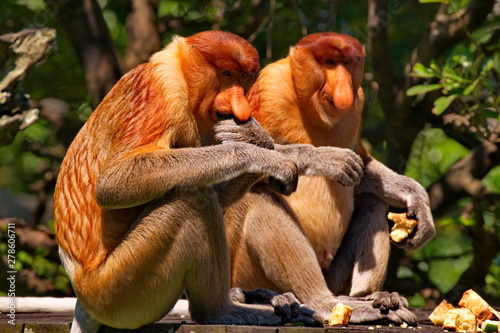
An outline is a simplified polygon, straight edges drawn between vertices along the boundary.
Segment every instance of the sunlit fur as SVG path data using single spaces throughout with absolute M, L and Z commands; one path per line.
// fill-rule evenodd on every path
M 134 155 L 156 149 L 159 145 L 165 148 L 180 146 L 200 146 L 196 121 L 189 109 L 187 88 L 182 77 L 179 64 L 172 63 L 176 59 L 182 39 L 177 38 L 167 48 L 153 57 L 150 62 L 139 66 L 125 75 L 109 93 L 89 119 L 75 139 L 65 158 L 59 174 L 55 195 L 55 226 L 59 244 L 81 267 L 83 273 L 100 265 L 121 240 L 125 232 L 141 211 L 140 207 L 129 208 L 125 211 L 102 211 L 95 198 L 95 186 L 103 165 L 110 155 Z
M 249 93 L 248 97 L 255 117 L 269 133 L 277 143 L 285 144 L 294 143 L 307 143 L 317 146 L 331 146 L 354 149 L 359 155 L 367 155 L 358 140 L 361 127 L 361 114 L 364 102 L 361 84 L 365 54 L 363 46 L 355 39 L 349 36 L 332 33 L 320 33 L 306 37 L 290 50 L 289 56 L 264 68 Z M 340 185 L 335 181 L 320 177 L 300 177 L 298 190 L 287 199 L 294 209 L 309 237 L 322 267 L 327 268 L 330 262 L 325 257 L 330 258 L 335 255 L 351 218 L 353 206 L 353 188 Z M 332 92 L 336 88 L 350 91 L 355 98 L 341 111 L 335 109 L 336 99 Z M 325 62 L 331 59 L 336 64 L 330 65 Z M 346 59 L 353 59 L 350 64 L 345 65 Z
M 258 65 L 257 53 L 244 39 L 228 33 L 218 31 L 201 33 L 187 38 L 175 37 L 169 45 L 151 57 L 150 61 L 135 68 L 121 78 L 104 99 L 75 138 L 61 166 L 54 197 L 55 205 L 54 220 L 61 256 L 79 300 L 72 331 L 84 330 L 88 327 L 98 327 L 100 323 L 120 328 L 135 328 L 159 319 L 168 312 L 182 292 L 189 294 L 192 319 L 200 322 L 211 323 L 276 325 L 282 320 L 269 309 L 242 308 L 229 302 L 229 261 L 219 198 L 224 193 L 216 193 L 210 185 L 230 180 L 250 170 L 260 175 L 268 165 L 294 181 L 296 175 L 295 166 L 290 162 L 286 165 L 277 153 L 252 146 L 214 145 L 213 130 L 218 112 L 231 113 L 246 120 L 251 114 L 243 91 L 249 88 Z
M 361 86 L 365 56 L 364 47 L 355 39 L 346 35 L 328 32 L 313 34 L 304 38 L 291 48 L 288 57 L 268 65 L 262 70 L 248 95 L 253 115 L 274 140 L 276 150 L 292 155 L 300 169 L 317 169 L 300 176 L 297 190 L 288 197 L 278 196 L 262 186 L 256 186 L 240 201 L 226 211 L 225 216 L 232 263 L 232 285 L 247 288 L 263 288 L 293 292 L 298 298 L 327 319 L 334 304 L 353 301 L 336 296 L 341 293 L 353 296 L 361 296 L 380 290 L 384 282 L 390 248 L 386 215 L 388 205 L 404 207 L 419 220 L 419 229 L 399 246 L 412 250 L 425 244 L 435 233 L 427 192 L 414 180 L 394 172 L 370 156 L 361 143 L 360 133 L 364 98 Z M 404 306 L 408 302 L 402 298 L 397 313 L 382 313 L 365 302 L 354 302 L 351 322 L 359 322 L 383 319 L 413 321 L 417 318 Z M 344 158 L 350 148 L 362 158 L 363 173 L 357 186 L 343 186 L 333 171 L 339 170 L 339 164 L 351 168 L 353 164 Z M 393 301 L 377 291 L 371 299 L 385 298 Z M 345 152 L 332 150 L 337 147 Z

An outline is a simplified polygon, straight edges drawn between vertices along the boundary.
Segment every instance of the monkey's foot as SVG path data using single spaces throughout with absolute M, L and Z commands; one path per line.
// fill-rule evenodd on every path
M 408 308 L 409 304 L 405 297 L 401 296 L 396 292 L 392 292 L 378 291 L 364 297 L 364 299 L 373 301 L 373 308 L 379 308 L 381 312 L 386 313 L 391 310 L 397 310 L 403 308 Z
M 381 322 L 391 322 L 397 324 L 401 324 L 404 322 L 410 325 L 415 325 L 417 322 L 417 316 L 408 309 L 408 301 L 397 293 L 379 292 L 375 292 L 375 293 L 362 297 L 339 296 L 335 297 L 337 302 L 341 302 L 353 309 L 350 321 L 352 323 Z
M 230 292 L 230 297 L 233 302 L 248 304 L 262 304 L 271 305 L 274 309 L 274 313 L 282 318 L 282 324 L 303 322 L 305 326 L 322 326 L 323 318 L 305 306 L 301 306 L 298 300 L 293 293 L 287 292 L 289 293 L 279 294 L 273 291 L 265 289 L 258 289 L 250 291 L 247 291 L 240 288 L 233 288 Z

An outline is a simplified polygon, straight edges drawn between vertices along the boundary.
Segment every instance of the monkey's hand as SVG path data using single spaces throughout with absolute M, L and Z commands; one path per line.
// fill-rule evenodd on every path
M 388 204 L 397 207 L 406 207 L 407 211 L 406 214 L 409 219 L 417 220 L 418 224 L 408 238 L 396 244 L 398 246 L 411 251 L 419 248 L 426 244 L 435 234 L 435 228 L 430 208 L 429 197 L 423 186 L 413 179 L 397 173 L 371 157 L 365 161 L 364 177 L 361 182 L 355 189 L 356 195 L 363 193 L 372 193 Z
M 399 183 L 401 187 L 405 189 L 406 194 L 404 198 L 407 209 L 406 216 L 410 219 L 417 220 L 418 222 L 413 232 L 409 236 L 401 242 L 395 244 L 399 247 L 401 247 L 411 251 L 419 248 L 426 244 L 435 234 L 435 228 L 431 211 L 428 194 L 424 188 L 417 182 L 409 177 L 401 176 Z
M 284 154 L 294 159 L 299 169 L 299 174 L 309 176 L 323 176 L 336 181 L 345 186 L 352 186 L 360 182 L 363 175 L 364 162 L 353 150 L 334 147 L 317 147 L 307 144 L 299 144 L 281 145 L 275 144 L 275 149 Z
M 250 118 L 247 122 L 241 122 L 233 119 L 221 121 L 214 126 L 215 137 L 217 142 L 224 144 L 246 143 L 267 150 L 274 150 L 274 142 L 269 135 L 254 118 Z M 298 179 L 296 178 L 291 182 L 284 181 L 282 175 L 286 170 L 286 165 L 293 163 L 297 173 L 297 168 L 294 161 L 288 157 L 273 151 L 267 153 L 267 157 L 263 163 L 268 162 L 268 167 L 274 166 L 274 161 L 278 159 L 278 155 L 280 155 L 279 159 L 285 159 L 284 164 L 275 168 L 266 168 L 264 174 L 269 175 L 269 186 L 274 190 L 285 195 L 288 195 L 295 191 Z
M 252 144 L 262 148 L 270 149 L 274 149 L 274 141 L 270 136 L 252 116 L 247 122 L 241 122 L 235 119 L 224 120 L 217 123 L 214 127 L 216 141 L 220 143 L 237 142 L 243 142 Z
M 287 292 L 289 293 L 279 294 L 273 291 L 265 289 L 258 289 L 250 291 L 247 291 L 240 288 L 233 288 L 230 292 L 230 297 L 233 302 L 248 304 L 266 304 L 271 305 L 274 309 L 274 313 L 282 318 L 282 324 L 297 322 L 301 322 L 308 326 L 322 326 L 322 318 L 313 311 L 301 305 L 293 293 Z

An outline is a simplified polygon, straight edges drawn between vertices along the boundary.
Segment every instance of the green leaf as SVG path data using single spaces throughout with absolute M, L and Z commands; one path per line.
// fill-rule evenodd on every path
M 482 113 L 485 119 L 486 118 L 490 118 L 498 120 L 500 120 L 500 113 L 497 111 L 493 109 L 484 109 L 483 108 Z
M 413 96 L 421 94 L 424 94 L 431 91 L 437 90 L 442 88 L 442 85 L 440 84 L 431 84 L 429 85 L 420 85 L 414 86 L 408 89 L 407 91 L 407 95 L 409 96 Z
M 494 66 L 494 62 L 491 58 L 487 60 L 485 64 L 484 64 L 482 69 L 480 75 L 484 75 L 488 72 L 492 70 Z
M 435 77 L 435 75 L 433 71 L 429 68 L 420 63 L 418 63 L 414 65 L 412 74 L 410 75 L 413 76 L 423 78 L 430 78 Z
M 447 67 L 444 67 L 443 70 L 443 77 L 454 80 L 455 81 L 461 82 L 464 81 L 464 78 L 463 78 L 455 71 L 451 68 Z
M 450 95 L 448 96 L 444 96 L 440 97 L 434 101 L 434 106 L 432 110 L 433 113 L 437 115 L 441 115 L 450 105 L 455 99 L 456 99 L 457 95 Z
M 476 89 L 479 84 L 481 80 L 482 79 L 478 78 L 471 84 L 466 88 L 464 89 L 463 94 L 463 95 L 467 96 L 469 95 Z
M 441 72 L 441 68 L 440 67 L 434 59 L 432 60 L 431 60 L 429 65 L 431 69 L 439 73 Z

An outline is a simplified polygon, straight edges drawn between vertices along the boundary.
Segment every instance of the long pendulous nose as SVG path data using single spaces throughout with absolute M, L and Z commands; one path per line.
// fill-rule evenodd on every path
M 354 95 L 351 76 L 349 72 L 342 66 L 338 66 L 335 71 L 329 74 L 329 83 L 332 84 L 333 90 L 333 101 L 336 109 L 341 112 L 346 111 L 353 105 L 354 101 Z
M 243 122 L 248 121 L 251 115 L 251 110 L 248 102 L 245 95 L 243 88 L 239 86 L 234 86 L 230 88 L 230 103 L 232 111 L 235 117 L 239 120 Z

